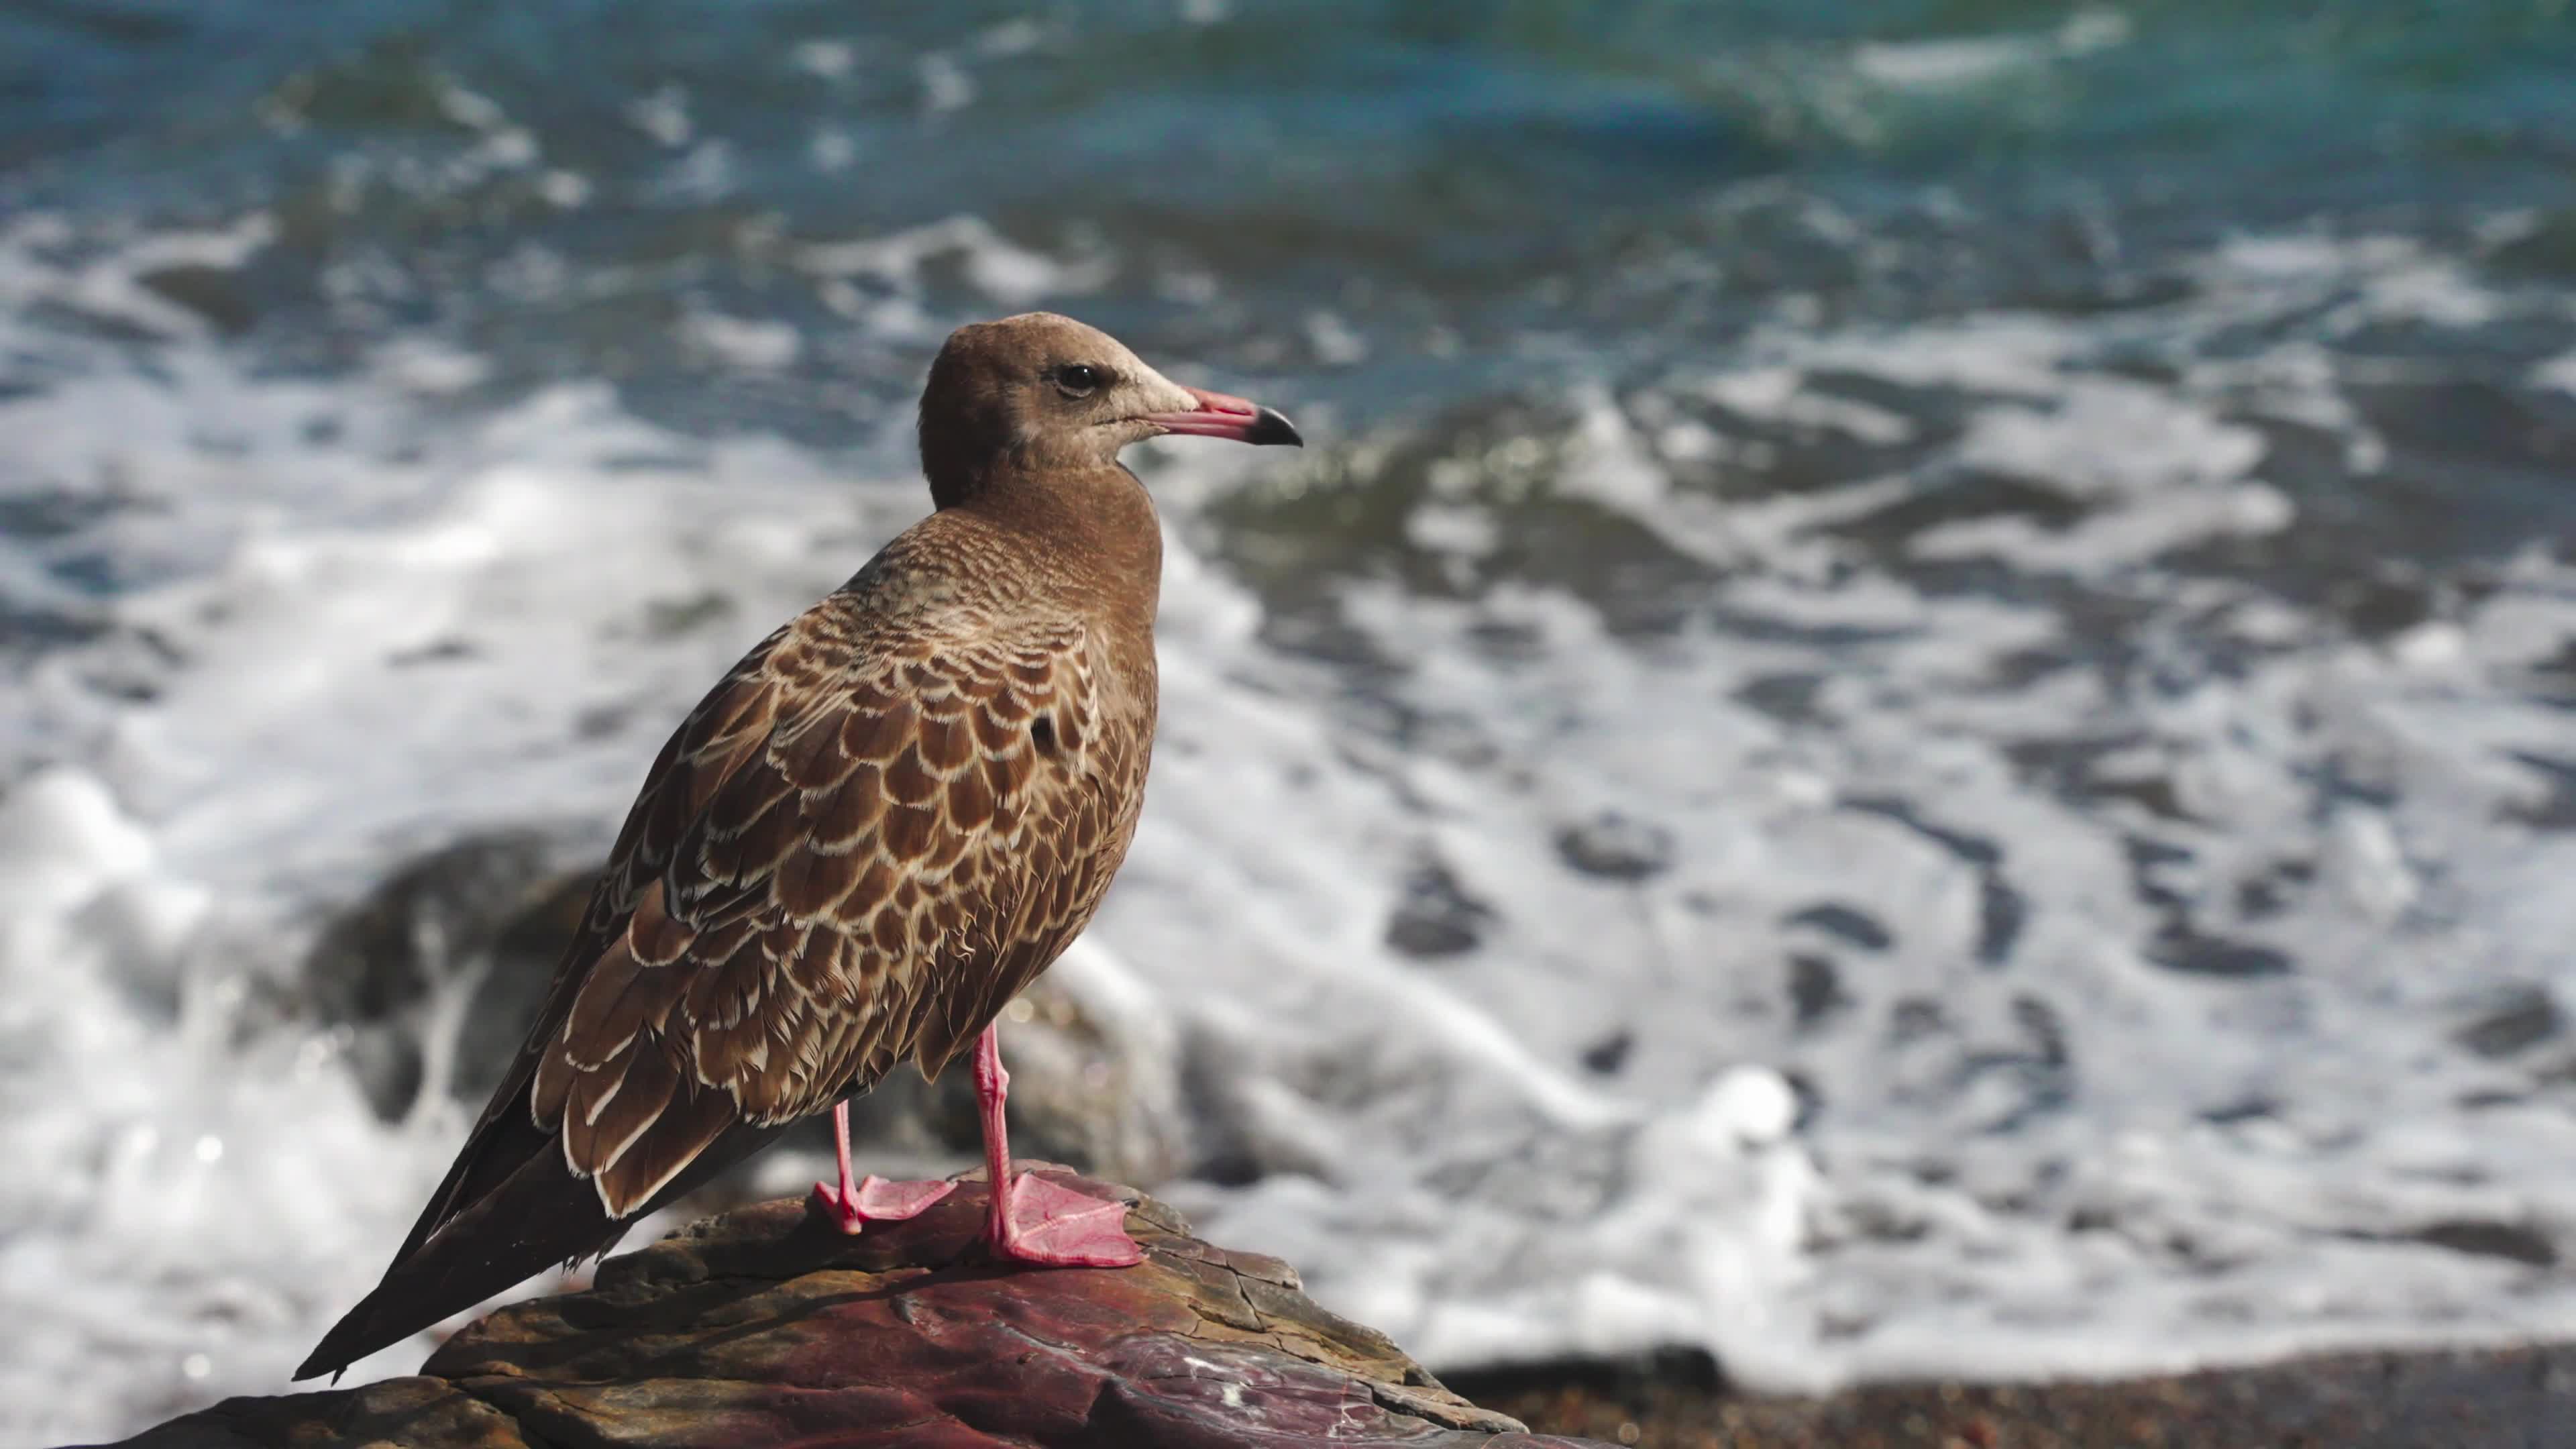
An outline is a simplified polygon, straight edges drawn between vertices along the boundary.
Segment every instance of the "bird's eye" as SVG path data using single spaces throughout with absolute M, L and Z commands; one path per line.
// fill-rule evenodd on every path
M 1076 363 L 1059 366 L 1052 372 L 1052 379 L 1058 389 L 1068 397 L 1077 399 L 1088 397 L 1098 389 L 1103 379 L 1100 370 L 1090 365 Z

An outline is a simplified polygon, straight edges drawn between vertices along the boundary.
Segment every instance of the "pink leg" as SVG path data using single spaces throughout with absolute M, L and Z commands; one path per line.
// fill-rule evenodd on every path
M 991 1197 L 986 1230 L 987 1245 L 998 1258 L 1039 1265 L 1121 1267 L 1143 1262 L 1143 1252 L 1123 1229 L 1125 1206 L 1080 1194 L 1046 1178 L 1024 1175 L 1015 1180 L 1010 1176 L 1005 1114 L 1008 1080 L 998 1050 L 998 1026 L 987 1025 L 977 1044 L 973 1075 L 981 1113 Z
M 895 1221 L 914 1217 L 949 1194 L 956 1184 L 944 1181 L 888 1181 L 871 1175 L 853 1183 L 847 1103 L 842 1101 L 833 1108 L 839 1181 L 837 1190 L 829 1184 L 816 1183 L 809 1201 L 809 1210 L 838 1227 L 844 1234 L 857 1235 L 867 1221 Z

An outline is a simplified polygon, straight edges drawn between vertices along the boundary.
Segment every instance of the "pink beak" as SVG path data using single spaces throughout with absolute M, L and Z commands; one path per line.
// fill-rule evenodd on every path
M 1143 419 L 1168 433 L 1225 438 L 1256 445 L 1302 446 L 1302 436 L 1283 414 L 1239 397 L 1193 388 L 1185 388 L 1200 404 L 1194 411 L 1148 414 Z

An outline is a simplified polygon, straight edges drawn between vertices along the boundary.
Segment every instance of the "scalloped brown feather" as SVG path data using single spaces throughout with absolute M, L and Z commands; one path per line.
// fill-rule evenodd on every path
M 558 1135 L 568 1170 L 595 1183 L 604 1211 L 623 1218 L 651 1198 L 732 1120 L 772 1126 L 823 1110 L 906 1058 L 933 1075 L 1090 920 L 1136 825 L 1152 728 L 1151 678 L 1105 690 L 1093 624 L 1065 615 L 1030 617 L 954 599 L 935 609 L 893 614 L 881 598 L 901 569 L 878 567 L 768 639 L 691 715 L 637 804 L 591 915 L 598 946 L 565 1010 L 533 1054 L 531 1122 Z

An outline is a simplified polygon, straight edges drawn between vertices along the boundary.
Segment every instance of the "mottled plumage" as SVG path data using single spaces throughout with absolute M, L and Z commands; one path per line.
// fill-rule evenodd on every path
M 824 1109 L 908 1059 L 932 1076 L 1088 922 L 1126 849 L 1141 803 L 1155 710 L 1151 650 L 1120 659 L 1104 628 L 1075 618 L 1021 617 L 991 603 L 889 601 L 887 578 L 918 581 L 911 557 L 974 524 L 919 529 L 857 581 L 764 642 L 684 725 L 631 818 L 587 923 L 601 949 L 534 1066 L 532 1110 L 540 1125 L 562 1126 L 569 1165 L 596 1179 L 604 1206 L 621 1216 L 649 1198 L 734 1119 L 782 1124 Z
M 688 714 L 651 769 L 530 1037 L 379 1287 L 329 1334 L 297 1376 L 330 1371 L 561 1260 L 606 1250 L 629 1222 L 767 1142 L 785 1124 L 831 1108 L 907 1061 L 935 1076 L 1089 923 L 1133 836 L 1141 807 L 1157 707 L 1151 624 L 1159 590 L 1160 532 L 1142 487 L 1115 459 L 1120 446 L 1168 431 L 1294 442 L 1284 419 L 1236 400 L 1176 387 L 1092 328 L 1040 314 L 960 331 L 934 365 L 922 408 L 923 454 L 938 511 L 890 543 L 845 586 L 763 640 Z M 990 1135 L 999 1133 L 999 1081 L 990 1092 Z

